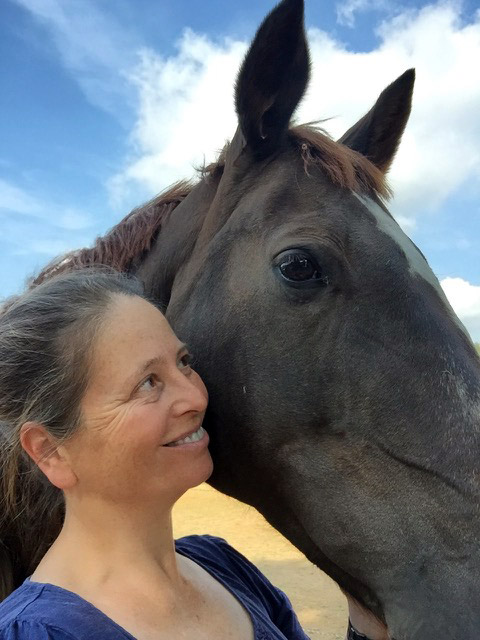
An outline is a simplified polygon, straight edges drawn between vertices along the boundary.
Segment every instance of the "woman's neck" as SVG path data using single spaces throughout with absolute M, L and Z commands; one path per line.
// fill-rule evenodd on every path
M 32 580 L 54 583 L 74 591 L 77 584 L 87 589 L 103 588 L 108 584 L 149 584 L 151 589 L 181 589 L 184 583 L 177 564 L 172 530 L 171 505 L 163 509 L 142 509 L 133 507 L 122 509 L 115 505 L 83 500 L 81 504 L 67 504 L 64 525 L 57 539 L 42 560 L 32 576 Z

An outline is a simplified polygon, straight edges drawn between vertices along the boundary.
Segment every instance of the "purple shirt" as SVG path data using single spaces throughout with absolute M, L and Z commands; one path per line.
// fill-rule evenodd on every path
M 33 582 L 28 579 L 0 604 L 0 640 L 136 640 L 133 636 L 91 604 L 76 594 L 55 585 Z M 268 580 L 254 565 L 222 539 L 206 535 L 184 537 L 175 542 L 178 553 L 192 560 L 203 568 L 227 589 L 243 606 L 251 617 L 255 640 L 310 640 L 301 628 L 290 602 L 285 594 L 271 584 Z

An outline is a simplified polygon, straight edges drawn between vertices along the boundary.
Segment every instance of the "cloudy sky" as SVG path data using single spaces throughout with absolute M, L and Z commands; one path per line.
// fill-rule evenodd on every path
M 270 0 L 219 1 L 167 0 L 4 0 L 0 5 L 0 297 L 20 290 L 26 278 L 52 258 L 69 249 L 88 245 L 132 208 L 180 178 L 194 175 L 193 167 L 211 159 L 235 129 L 232 88 L 237 69 L 258 24 L 274 3 Z M 476 341 L 480 343 L 480 82 L 475 67 L 480 59 L 480 13 L 477 0 L 431 3 L 409 0 L 306 0 L 306 16 L 314 66 L 311 86 L 296 119 L 303 121 L 329 117 L 327 129 L 337 138 L 369 108 L 383 88 L 410 66 L 417 69 L 417 79 L 412 116 L 389 178 L 396 192 L 391 211 L 426 255 L 454 307 Z

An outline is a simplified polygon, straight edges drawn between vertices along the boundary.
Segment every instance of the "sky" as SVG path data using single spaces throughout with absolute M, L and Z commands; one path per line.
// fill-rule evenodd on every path
M 161 0 L 2 0 L 0 8 L 0 298 L 22 290 L 25 280 L 56 256 L 68 250 L 90 245 L 96 236 L 104 233 L 130 210 L 179 179 L 195 176 L 194 167 L 212 160 L 234 130 L 233 85 L 239 65 L 256 28 L 275 2 L 268 0 L 219 1 Z M 395 195 L 389 210 L 426 256 L 452 305 L 476 342 L 480 342 L 480 82 L 474 66 L 480 58 L 480 11 L 477 0 L 426 2 L 407 0 L 306 0 L 306 20 L 313 63 L 312 84 L 296 116 L 297 122 L 330 118 L 324 127 L 336 139 L 372 106 L 381 90 L 409 67 L 416 67 L 417 77 L 412 114 L 389 176 Z

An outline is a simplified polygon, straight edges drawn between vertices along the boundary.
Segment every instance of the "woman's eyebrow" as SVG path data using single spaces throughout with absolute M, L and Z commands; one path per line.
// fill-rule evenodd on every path
M 159 355 L 151 358 L 144 362 L 137 370 L 132 378 L 137 379 L 150 368 L 154 366 L 164 364 L 166 359 L 164 356 L 159 356 Z M 188 349 L 186 344 L 182 343 L 179 347 L 177 351 L 177 357 L 184 351 Z

